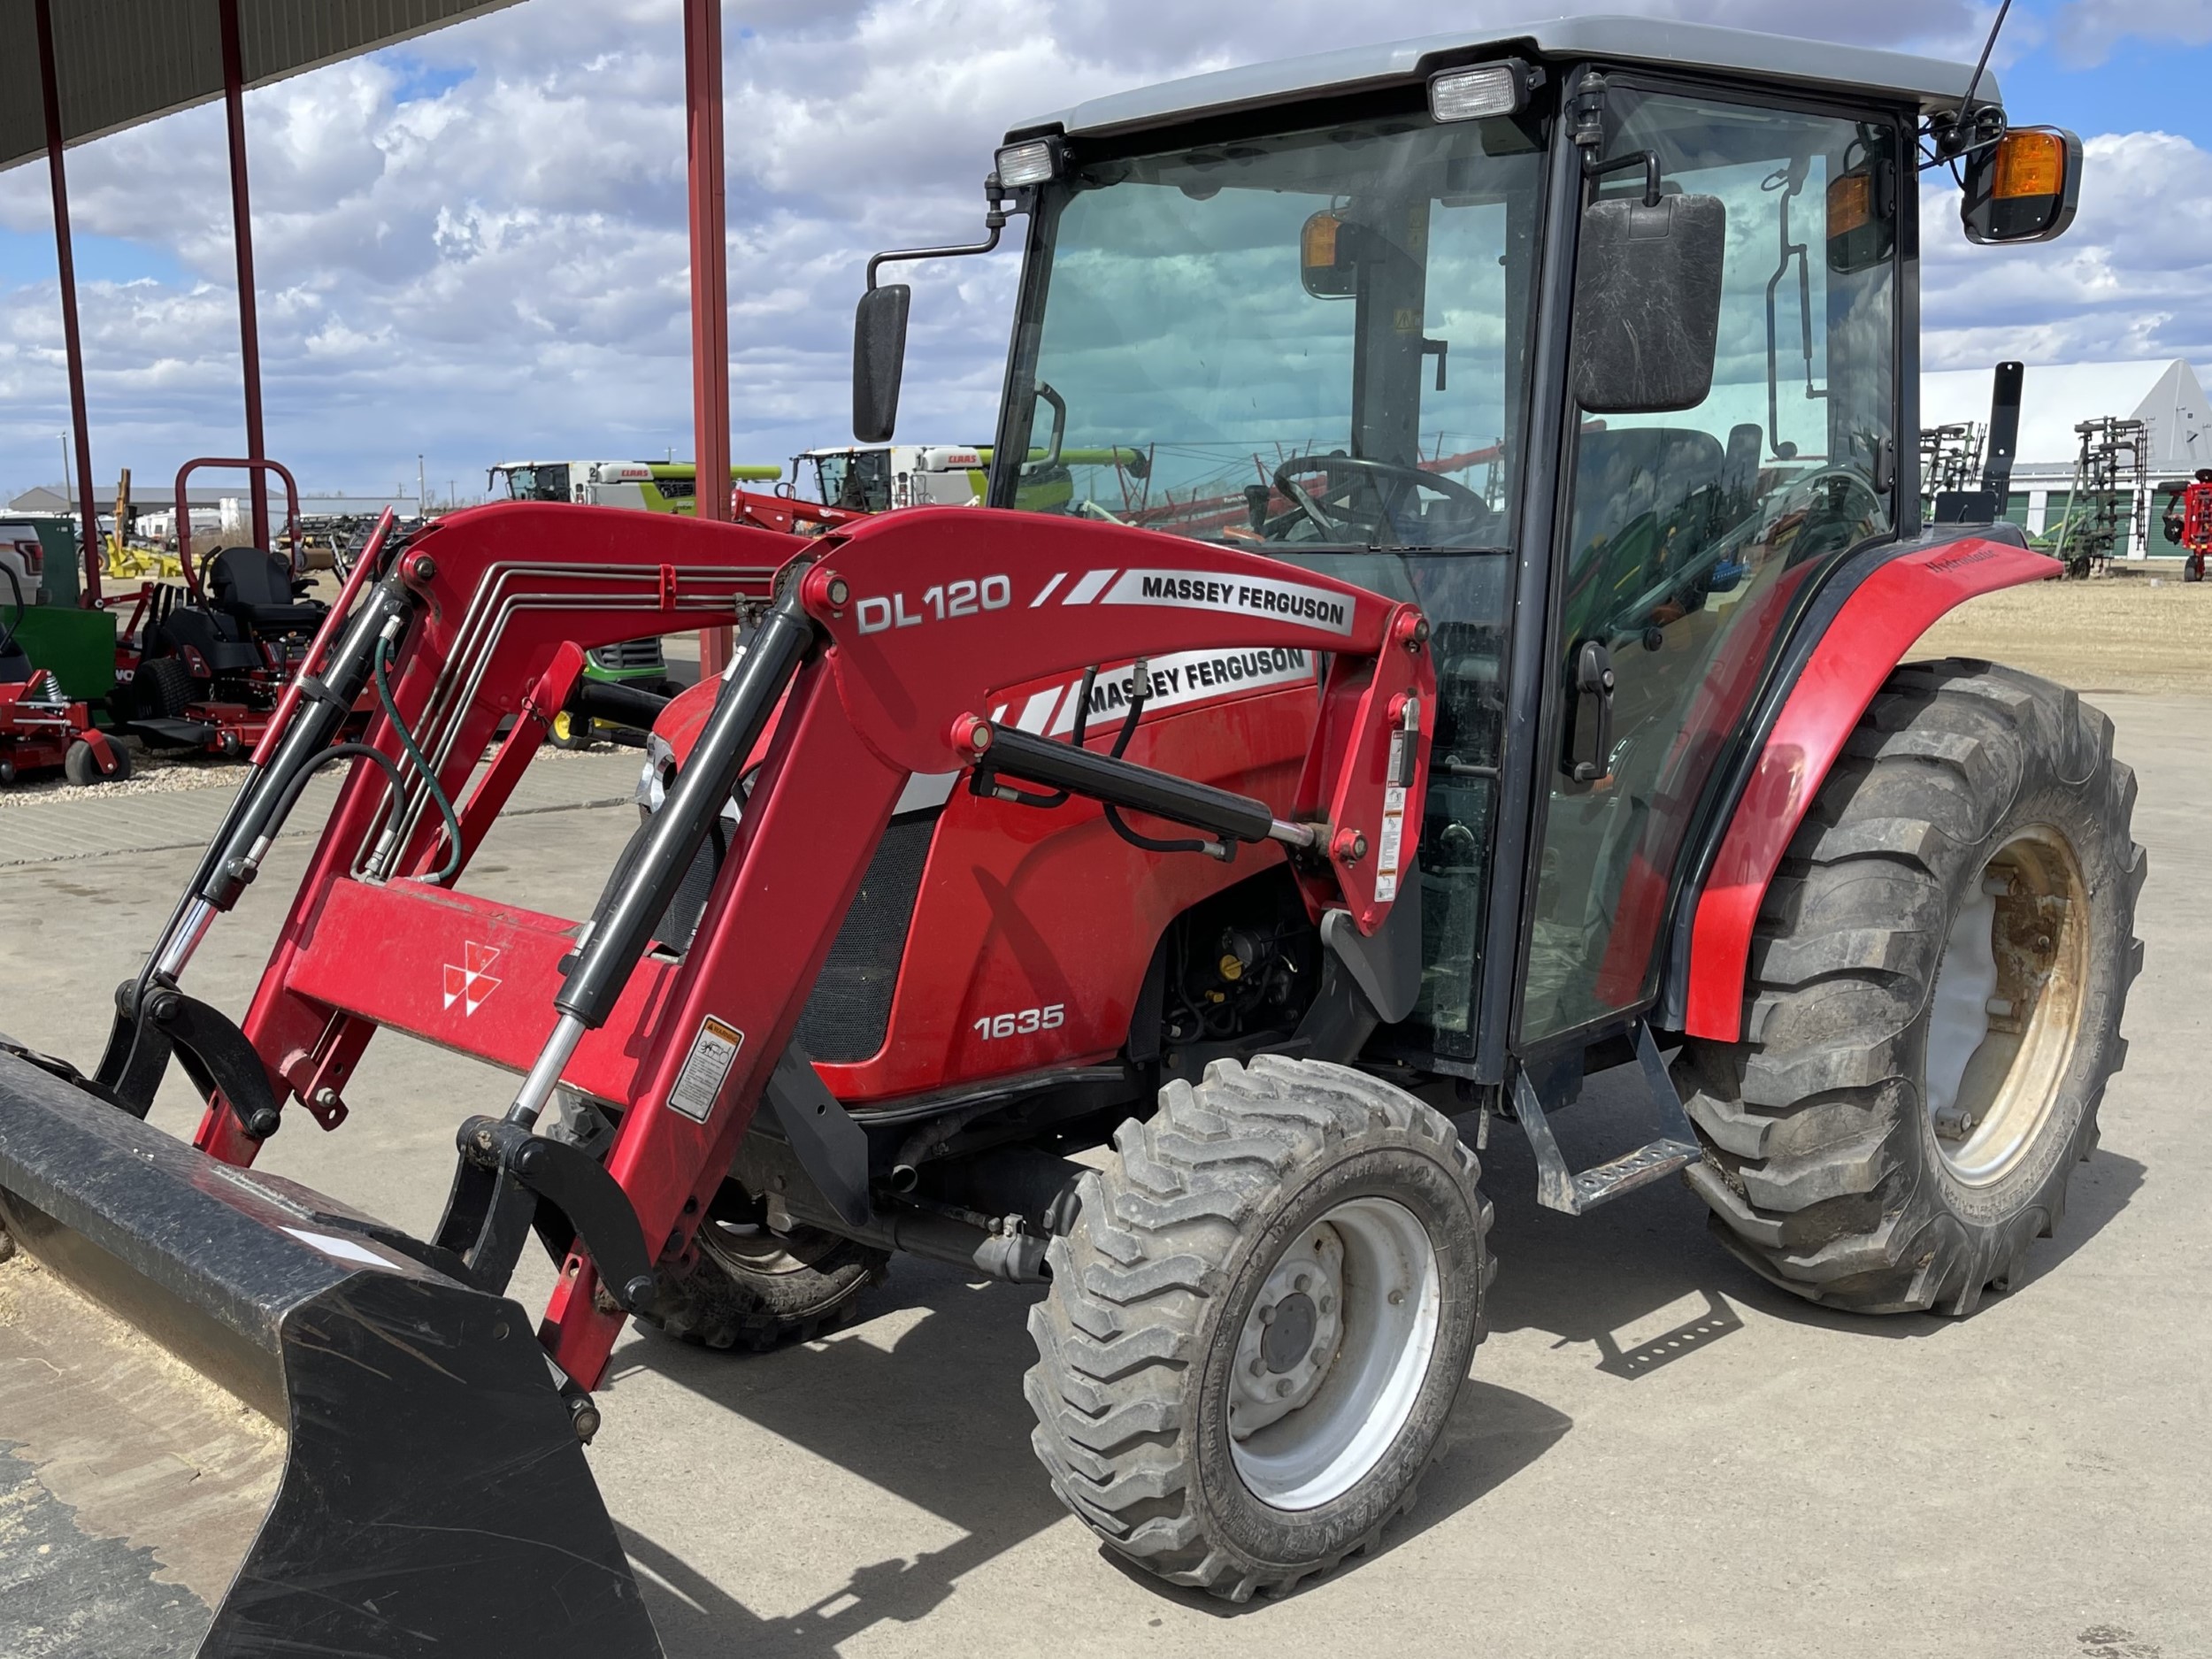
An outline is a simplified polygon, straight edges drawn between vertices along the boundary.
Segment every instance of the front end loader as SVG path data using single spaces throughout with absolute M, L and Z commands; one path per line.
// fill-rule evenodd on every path
M 1946 610 L 2054 569 L 1990 512 L 1922 524 L 1914 457 L 1919 177 L 1955 170 L 1968 236 L 1996 244 L 2062 232 L 2080 182 L 2071 134 L 2008 127 L 1993 81 L 1958 65 L 1673 24 L 1605 18 L 1348 51 L 1108 98 L 1009 132 L 979 245 L 877 257 L 856 325 L 855 437 L 892 440 L 910 291 L 876 280 L 887 262 L 992 252 L 1011 216 L 1031 221 L 987 503 L 844 519 L 817 537 L 564 506 L 463 511 L 365 558 L 88 1076 L 26 1051 L 0 1073 L 0 1202 L 22 1259 L 97 1298 L 289 1434 L 276 1502 L 238 1574 L 207 1593 L 208 1648 L 652 1650 L 597 1497 L 503 1487 L 496 1471 L 579 1474 L 610 1352 L 629 1319 L 711 1348 L 755 1348 L 833 1325 L 901 1252 L 1047 1289 L 1032 1310 L 1036 1453 L 1068 1509 L 1129 1563 L 1234 1600 L 1285 1590 L 1375 1546 L 1442 1445 L 1480 1335 L 1494 1257 L 1475 1153 L 1497 1122 L 1527 1134 L 1543 1205 L 1577 1215 L 1679 1174 L 1751 1271 L 1841 1311 L 1969 1313 L 2055 1223 L 2117 1067 L 2143 862 L 2108 723 L 2063 688 L 1985 663 L 1903 661 Z M 522 1079 L 506 1113 L 460 1121 L 445 1214 L 422 1240 L 252 1172 L 257 1148 L 288 1118 L 340 1127 L 366 1045 L 382 1027 L 495 1063 Z M 580 922 L 472 896 L 468 860 L 553 722 L 565 715 L 651 724 L 636 835 Z M 236 1022 L 189 993 L 191 956 L 245 889 L 311 770 L 349 768 L 251 1005 Z M 730 672 L 653 708 L 604 709 L 582 653 L 617 640 L 732 624 L 741 634 Z M 1648 1135 L 1576 1169 L 1553 1126 L 1592 1072 L 1614 1067 L 1645 1088 Z M 343 1471 L 439 1388 L 479 1453 L 354 1491 Z M 1144 454 L 1142 525 L 1113 503 L 1037 489 L 1031 457 Z M 158 1143 L 138 1120 L 173 1058 L 207 1102 L 192 1149 Z M 534 1247 L 556 1275 L 534 1337 L 504 1293 Z M 77 1490 L 50 1448 L 32 1479 Z M 562 1624 L 572 1591 L 603 1625 Z

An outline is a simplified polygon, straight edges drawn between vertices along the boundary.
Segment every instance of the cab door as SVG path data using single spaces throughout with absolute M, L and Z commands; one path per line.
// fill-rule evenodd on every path
M 1540 1052 L 1621 1024 L 1655 999 L 1664 925 L 1686 845 L 1705 795 L 1821 575 L 1847 550 L 1894 533 L 1898 128 L 1886 116 L 1755 103 L 1620 75 L 1605 89 L 1603 160 L 1655 155 L 1663 191 L 1717 197 L 1726 219 L 1716 373 L 1704 401 L 1679 412 L 1593 417 L 1575 408 L 1563 454 L 1535 858 L 1525 915 L 1515 1051 Z M 1646 173 L 1635 165 L 1601 173 L 1591 196 L 1644 195 Z

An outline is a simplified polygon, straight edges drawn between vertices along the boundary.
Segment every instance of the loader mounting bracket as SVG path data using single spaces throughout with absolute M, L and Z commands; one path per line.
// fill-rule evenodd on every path
M 457 1135 L 460 1159 L 434 1243 L 465 1265 L 468 1282 L 492 1294 L 503 1294 L 531 1231 L 535 1231 L 558 1268 L 580 1245 L 592 1258 L 601 1283 L 626 1311 L 643 1312 L 654 1296 L 652 1261 L 631 1202 L 602 1164 L 566 1142 L 535 1135 L 522 1125 L 480 1116 L 465 1120 Z
M 869 1193 L 869 1150 L 867 1136 L 821 1081 L 805 1051 L 795 1041 L 785 1049 L 767 1083 L 761 1111 L 757 1114 L 750 1132 L 772 1133 L 787 1141 L 803 1170 L 837 1213 L 854 1227 L 867 1225 L 874 1210 Z

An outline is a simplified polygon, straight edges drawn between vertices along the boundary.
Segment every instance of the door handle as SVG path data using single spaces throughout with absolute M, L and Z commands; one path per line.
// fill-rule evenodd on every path
M 1608 649 L 1601 641 L 1586 641 L 1576 649 L 1571 680 L 1574 704 L 1563 768 L 1577 783 L 1594 783 L 1607 774 L 1612 746 L 1613 702 L 1616 677 Z

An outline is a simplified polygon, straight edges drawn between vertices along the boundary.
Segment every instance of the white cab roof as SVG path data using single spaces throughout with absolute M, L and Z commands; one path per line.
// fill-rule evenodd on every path
M 1464 62 L 1488 50 L 1527 52 L 1540 58 L 1592 58 L 1682 69 L 1702 67 L 1806 87 L 1866 90 L 1934 110 L 1957 107 L 1966 92 L 1973 65 L 1782 35 L 1647 18 L 1600 15 L 1560 18 L 1489 29 L 1442 34 L 1217 71 L 1096 98 L 1010 129 L 1010 135 L 1058 127 L 1066 133 L 1106 134 L 1179 123 L 1194 117 L 1265 107 L 1324 93 L 1379 89 L 1423 79 L 1425 63 L 1442 55 Z M 1993 71 L 1985 73 L 1975 95 L 1977 104 L 2001 102 Z

